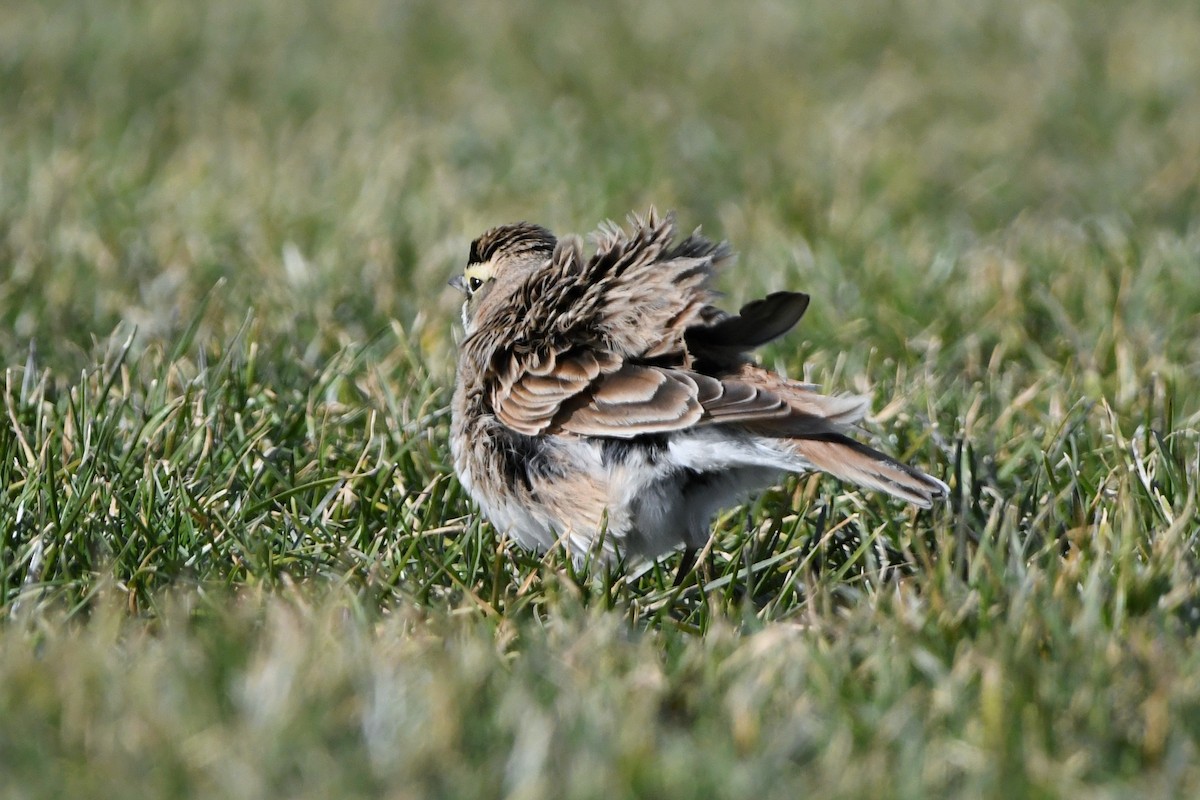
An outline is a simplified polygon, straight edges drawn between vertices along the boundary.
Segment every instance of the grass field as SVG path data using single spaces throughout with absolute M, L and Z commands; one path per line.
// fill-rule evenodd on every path
M 0 797 L 1183 797 L 1200 796 L 1200 20 L 1194 1 L 932 0 L 711 3 L 460 3 L 9 0 L 0 18 Z M 791 479 L 720 518 L 702 586 L 671 592 L 672 559 L 644 575 L 578 573 L 558 552 L 539 558 L 509 546 L 475 516 L 451 472 L 446 441 L 458 298 L 445 284 L 483 228 L 522 218 L 571 232 L 652 204 L 735 244 L 741 261 L 722 281 L 730 306 L 767 289 L 803 288 L 814 301 L 798 332 L 763 352 L 766 362 L 838 390 L 874 394 L 873 441 L 949 481 L 953 501 L 929 513 L 811 476 Z

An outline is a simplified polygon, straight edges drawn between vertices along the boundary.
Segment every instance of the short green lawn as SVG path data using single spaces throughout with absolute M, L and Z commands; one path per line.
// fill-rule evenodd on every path
M 1200 17 L 1190 0 L 783 3 L 507 3 L 14 1 L 0 17 L 0 797 L 1143 797 L 1200 796 L 1200 91 Z M 734 243 L 741 260 L 722 281 L 730 305 L 773 288 L 805 289 L 814 301 L 798 331 L 763 352 L 765 362 L 838 391 L 872 392 L 876 413 L 866 432 L 882 447 L 947 479 L 948 505 L 927 513 L 814 476 L 792 478 L 721 517 L 698 585 L 672 590 L 673 558 L 649 572 L 577 571 L 560 553 L 524 554 L 478 520 L 451 473 L 446 443 L 458 296 L 444 285 L 483 228 L 523 218 L 572 232 L 653 204 Z

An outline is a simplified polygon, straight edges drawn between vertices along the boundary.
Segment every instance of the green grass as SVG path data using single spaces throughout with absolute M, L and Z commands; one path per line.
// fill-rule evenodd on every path
M 606 8 L 548 3 L 16 2 L 0 13 L 0 796 L 459 797 L 1182 797 L 1200 795 L 1200 379 L 1200 19 L 1190 1 L 752 3 L 733 16 L 725 4 L 620 2 Z M 673 559 L 645 574 L 576 571 L 559 552 L 540 557 L 517 550 L 477 519 L 452 475 L 446 444 L 458 297 L 444 285 L 483 228 L 524 217 L 572 232 L 652 203 L 735 243 L 741 261 L 722 281 L 730 306 L 767 289 L 802 288 L 815 299 L 798 332 L 764 352 L 766 362 L 839 391 L 872 391 L 880 446 L 947 478 L 952 502 L 927 514 L 812 476 L 791 479 L 720 518 L 701 586 L 671 591 Z

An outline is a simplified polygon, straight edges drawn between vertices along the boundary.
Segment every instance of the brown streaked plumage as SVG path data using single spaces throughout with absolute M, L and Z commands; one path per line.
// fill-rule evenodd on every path
M 587 258 L 577 236 L 558 240 L 545 229 L 525 222 L 491 229 L 472 243 L 466 270 L 450 282 L 467 295 L 452 413 L 451 446 L 459 479 L 496 528 L 530 549 L 546 550 L 561 540 L 579 561 L 593 555 L 606 560 L 620 554 L 653 558 L 679 547 L 698 548 L 707 540 L 712 514 L 756 489 L 771 485 L 782 472 L 819 470 L 927 508 L 947 494 L 946 484 L 850 438 L 846 430 L 868 410 L 865 397 L 832 397 L 755 364 L 748 352 L 788 332 L 804 314 L 810 298 L 798 292 L 776 292 L 731 314 L 716 308 L 710 282 L 716 269 L 732 257 L 729 247 L 694 234 L 677 242 L 674 220 L 651 213 L 633 218 L 629 233 L 608 223 L 594 236 L 595 253 Z

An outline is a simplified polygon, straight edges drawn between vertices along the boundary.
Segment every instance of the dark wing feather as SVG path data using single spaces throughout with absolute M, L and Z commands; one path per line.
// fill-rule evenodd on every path
M 809 296 L 802 293 L 781 291 L 744 305 L 737 315 L 718 313 L 713 321 L 689 327 L 685 334 L 686 343 L 701 370 L 718 372 L 731 369 L 738 363 L 746 360 L 746 353 L 781 336 L 792 328 L 801 318 L 809 305 Z

